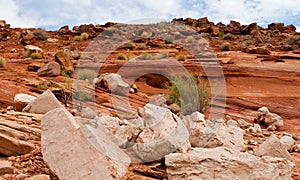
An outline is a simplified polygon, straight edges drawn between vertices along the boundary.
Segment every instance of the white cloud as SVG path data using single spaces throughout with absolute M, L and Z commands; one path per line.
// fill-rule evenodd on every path
M 98 23 L 102 24 L 108 21 L 121 22 L 126 22 L 142 18 L 151 18 L 170 19 L 174 17 L 190 17 L 197 18 L 207 16 L 210 21 L 228 23 L 231 19 L 239 21 L 243 24 L 247 24 L 253 22 L 257 22 L 264 26 L 269 23 L 274 22 L 283 21 L 287 24 L 293 23 L 297 26 L 300 26 L 299 22 L 300 16 L 300 1 L 288 0 L 214 0 L 207 1 L 201 0 L 133 0 L 129 1 L 109 0 L 57 0 L 46 0 L 42 1 L 34 0 L 13 0 L 9 1 L 5 0 L 0 0 L 0 19 L 4 19 L 14 27 L 18 26 L 25 27 L 31 26 L 40 27 L 59 27 L 67 24 L 71 26 L 86 23 Z

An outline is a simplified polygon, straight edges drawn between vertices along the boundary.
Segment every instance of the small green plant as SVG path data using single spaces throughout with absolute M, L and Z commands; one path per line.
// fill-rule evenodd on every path
M 189 36 L 186 38 L 186 42 L 191 43 L 193 43 L 195 40 L 193 36 Z
M 198 110 L 202 113 L 204 113 L 209 105 L 209 99 L 210 99 L 208 91 L 208 85 L 200 78 L 189 77 L 185 77 L 175 76 L 177 77 L 173 77 L 170 83 L 166 83 L 165 86 L 168 90 L 169 91 L 168 102 L 171 103 L 175 103 L 180 106 L 181 106 L 182 114 L 187 115 L 185 114 L 190 114 Z M 195 95 L 198 95 L 199 98 L 195 98 Z
M 83 33 L 81 33 L 82 40 L 87 40 L 89 38 L 89 34 L 85 32 Z
M 130 41 L 125 43 L 121 46 L 121 49 L 128 49 L 132 50 L 136 48 L 136 44 L 133 42 Z
M 226 42 L 222 44 L 220 48 L 222 51 L 229 51 L 230 49 L 230 43 Z
M 47 32 L 43 29 L 42 28 L 38 28 L 33 31 L 33 36 L 34 34 L 35 39 L 44 41 L 47 40 L 48 36 Z
M 5 58 L 1 57 L 0 58 L 0 67 L 5 67 L 6 66 L 6 62 Z
M 223 38 L 225 34 L 223 31 L 220 31 L 219 34 L 219 38 L 222 39 L 223 39 Z
M 74 36 L 74 40 L 77 41 L 82 41 L 83 40 L 82 36 Z
M 179 61 L 185 61 L 186 60 L 186 56 L 182 54 L 180 54 L 175 58 Z
M 43 55 L 39 52 L 34 52 L 30 54 L 30 57 L 33 59 L 42 59 L 43 57 Z
M 134 53 L 130 52 L 126 53 L 127 60 L 128 58 L 129 60 L 135 58 L 135 57 Z
M 146 60 L 150 60 L 153 59 L 153 56 L 147 52 L 143 52 L 141 55 L 140 59 Z
M 228 34 L 224 35 L 222 39 L 227 40 L 232 40 L 236 37 L 232 34 L 230 33 L 226 33 Z
M 45 90 L 49 89 L 49 87 L 47 82 L 41 82 L 43 81 L 39 82 L 39 83 L 36 88 L 40 91 L 45 91 Z
M 123 53 L 119 53 L 117 57 L 117 59 L 122 60 L 126 60 L 127 58 L 127 56 Z
M 91 84 L 96 76 L 97 78 L 97 73 L 95 71 L 88 69 L 81 69 L 83 70 L 79 70 L 77 75 L 79 80 L 88 80 Z

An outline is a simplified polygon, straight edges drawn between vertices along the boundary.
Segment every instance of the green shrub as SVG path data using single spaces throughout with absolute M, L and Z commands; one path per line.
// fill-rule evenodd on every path
M 82 69 L 80 70 L 79 70 L 77 75 L 79 80 L 87 80 L 91 83 L 93 82 L 94 78 L 98 77 L 97 76 L 97 73 L 95 71 L 88 69 Z
M 227 40 L 232 40 L 236 37 L 230 33 L 228 33 L 222 37 L 224 38 L 222 39 Z
M 117 57 L 117 59 L 122 60 L 126 60 L 127 58 L 127 56 L 123 53 L 119 53 Z
M 230 43 L 226 42 L 222 44 L 220 48 L 222 51 L 229 51 L 230 49 Z
M 121 46 L 121 49 L 128 49 L 132 50 L 136 48 L 136 44 L 130 41 L 125 43 Z
M 128 58 L 129 60 L 133 58 L 135 58 L 135 57 L 134 53 L 130 52 L 126 53 L 127 60 Z
M 87 40 L 89 38 L 89 34 L 85 32 L 81 34 L 82 40 Z
M 38 28 L 33 31 L 33 36 L 34 34 L 35 39 L 39 40 L 43 40 L 43 41 L 47 40 L 48 36 L 47 32 L 43 29 L 42 28 Z
M 43 57 L 43 55 L 39 52 L 33 52 L 35 53 L 31 53 L 30 56 L 32 59 L 42 59 Z
M 146 60 L 150 60 L 153 59 L 152 55 L 147 52 L 143 52 L 141 55 L 140 59 Z
M 39 82 L 39 83 L 36 88 L 40 91 L 45 91 L 45 90 L 49 89 L 49 87 L 47 82 L 41 82 L 43 81 Z
M 191 43 L 193 43 L 195 40 L 193 36 L 189 36 L 186 38 L 186 42 Z
M 180 54 L 175 58 L 179 61 L 185 61 L 186 60 L 186 56 L 182 54 Z
M 222 39 L 223 39 L 223 38 L 225 34 L 222 30 L 220 33 L 219 31 L 219 38 Z
M 83 40 L 82 36 L 75 36 L 74 39 L 76 41 L 82 41 Z
M 175 76 L 172 81 L 171 79 L 171 84 L 165 84 L 165 86 L 168 90 L 169 91 L 168 102 L 171 103 L 175 103 L 180 106 L 181 106 L 181 113 L 185 115 L 190 114 L 196 111 L 200 111 L 201 113 L 205 112 L 209 104 L 209 99 L 210 99 L 208 91 L 208 87 L 207 83 L 206 83 L 199 78 L 197 79 L 191 76 L 192 77 L 183 77 Z M 198 95 L 199 99 L 195 98 L 195 95 Z
M 6 62 L 5 58 L 1 57 L 0 58 L 0 67 L 5 67 L 6 66 Z

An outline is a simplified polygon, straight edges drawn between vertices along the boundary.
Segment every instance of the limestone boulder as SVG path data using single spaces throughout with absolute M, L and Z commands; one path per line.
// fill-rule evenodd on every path
M 275 157 L 284 158 L 290 161 L 292 161 L 292 157 L 291 156 L 287 150 L 285 145 L 281 143 L 279 139 L 274 135 L 271 135 L 270 137 L 257 148 L 255 152 L 255 155 L 260 156 L 268 156 Z
M 55 62 L 59 63 L 62 69 L 66 71 L 70 74 L 74 72 L 74 69 L 72 60 L 73 60 L 71 56 L 65 52 L 64 51 L 60 51 L 58 52 L 54 55 L 55 59 Z
M 31 102 L 37 98 L 33 96 L 27 94 L 19 93 L 20 94 L 16 94 L 14 98 L 14 106 L 16 111 L 23 111 L 21 110 L 25 107 Z
M 57 76 L 61 74 L 61 68 L 59 64 L 55 62 L 50 62 L 44 65 L 40 68 L 39 68 L 37 72 L 38 76 L 44 76 L 53 77 Z
M 43 94 L 39 96 L 33 101 L 28 104 L 23 110 L 23 111 L 38 114 L 45 114 L 50 111 L 54 109 L 63 107 L 62 105 L 57 99 L 53 93 L 49 90 L 48 90 L 43 93 Z
M 235 151 L 231 149 L 223 147 L 219 147 L 215 148 L 195 148 L 186 153 L 176 153 L 170 154 L 165 157 L 165 163 L 167 168 L 168 178 L 173 180 L 190 179 L 207 179 L 222 180 L 243 179 L 252 180 L 261 179 L 268 179 L 277 180 L 290 179 L 294 163 L 291 162 L 283 158 L 276 158 L 267 156 L 263 157 L 258 157 L 247 153 Z
M 136 140 L 136 142 L 133 146 L 133 150 L 138 157 L 144 162 L 150 162 L 162 159 L 166 155 L 176 151 L 183 147 L 187 147 L 180 150 L 186 150 L 190 147 L 189 138 L 189 131 L 179 117 L 173 114 L 169 109 L 161 107 L 151 104 L 146 104 L 145 108 L 145 114 L 143 118 L 144 119 L 145 127 L 139 135 Z
M 126 95 L 129 93 L 130 89 L 130 85 L 123 81 L 121 76 L 119 74 L 111 73 L 104 73 L 106 74 L 102 74 L 98 79 L 97 85 L 98 85 L 105 88 L 111 92 L 111 93 L 121 95 Z
M 47 113 L 42 120 L 42 150 L 44 161 L 48 164 L 51 169 L 60 179 L 64 180 L 75 179 L 73 180 L 90 179 L 121 179 L 124 174 L 125 174 L 130 163 L 130 158 L 117 146 L 108 138 L 103 131 L 97 131 L 92 125 L 81 125 L 65 108 L 57 108 Z

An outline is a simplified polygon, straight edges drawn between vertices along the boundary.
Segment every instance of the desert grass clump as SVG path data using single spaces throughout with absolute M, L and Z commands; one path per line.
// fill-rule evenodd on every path
M 0 68 L 5 67 L 6 66 L 6 62 L 5 58 L 1 57 L 0 58 Z
M 30 54 L 30 57 L 33 59 L 42 59 L 43 57 L 43 55 L 39 52 L 34 52 Z
M 193 43 L 195 40 L 196 39 L 192 36 L 188 36 L 186 39 L 186 42 L 189 43 Z
M 44 41 L 47 40 L 48 36 L 47 32 L 43 29 L 42 28 L 38 28 L 33 31 L 33 36 L 34 34 L 35 39 Z
M 127 59 L 127 55 L 126 55 L 123 53 L 119 53 L 117 57 L 117 59 L 122 60 L 126 60 Z
M 89 34 L 85 32 L 83 33 L 81 33 L 82 40 L 87 40 L 89 38 Z
M 220 49 L 223 51 L 229 51 L 230 49 L 230 43 L 226 42 L 224 43 L 220 46 Z
M 229 33 L 228 33 L 222 37 L 224 38 L 222 39 L 227 40 L 234 40 L 235 36 L 233 34 Z
M 74 40 L 77 41 L 82 41 L 83 40 L 82 36 L 74 36 Z
M 179 61 L 186 61 L 186 56 L 182 54 L 180 54 L 175 58 Z
M 81 80 L 87 80 L 91 83 L 93 82 L 94 78 L 98 77 L 97 76 L 97 73 L 95 71 L 88 69 L 81 69 L 83 70 L 79 70 L 77 74 L 78 79 Z
M 153 59 L 153 56 L 147 52 L 143 52 L 141 55 L 140 59 L 145 60 L 149 60 Z
M 210 98 L 208 90 L 208 85 L 203 80 L 199 78 L 189 77 L 185 77 L 175 76 L 177 77 L 173 77 L 170 83 L 166 83 L 165 86 L 168 89 L 169 93 L 168 99 L 168 103 L 174 103 L 180 106 L 181 106 L 181 113 L 185 115 L 190 114 L 196 111 L 200 111 L 201 113 L 205 112 L 209 105 L 209 100 Z M 199 97 L 195 99 L 195 95 Z

